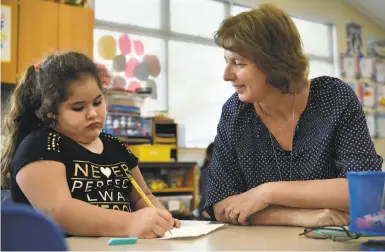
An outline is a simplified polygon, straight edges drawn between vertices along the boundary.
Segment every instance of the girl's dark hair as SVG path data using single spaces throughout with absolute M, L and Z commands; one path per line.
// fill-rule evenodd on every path
M 210 143 L 206 150 L 206 154 L 204 162 L 202 168 L 205 169 L 203 168 L 208 168 L 209 164 L 210 165 L 213 152 L 214 147 L 214 143 Z
M 16 150 L 23 138 L 31 132 L 41 127 L 50 126 L 54 127 L 57 124 L 55 120 L 47 116 L 48 113 L 57 114 L 59 105 L 68 99 L 69 95 L 68 90 L 69 85 L 74 81 L 90 77 L 95 79 L 100 89 L 102 90 L 102 84 L 100 78 L 100 72 L 96 64 L 89 58 L 83 54 L 75 52 L 67 52 L 49 56 L 42 62 L 29 66 L 22 79 L 13 92 L 11 99 L 10 108 L 5 122 L 6 140 L 2 155 L 1 164 L 2 186 L 7 185 L 9 173 L 8 168 Z

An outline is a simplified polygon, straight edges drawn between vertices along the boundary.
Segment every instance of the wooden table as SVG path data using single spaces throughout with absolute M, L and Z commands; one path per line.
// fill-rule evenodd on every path
M 105 251 L 112 250 L 137 250 L 154 251 L 158 250 L 166 251 L 201 250 L 205 251 L 222 250 L 220 251 L 229 250 L 235 251 L 248 250 L 289 250 L 293 251 L 306 250 L 315 250 L 319 251 L 326 250 L 344 250 L 355 251 L 360 250 L 360 244 L 370 239 L 385 239 L 385 237 L 364 237 L 359 239 L 342 242 L 335 242 L 331 240 L 315 240 L 297 235 L 302 232 L 304 228 L 290 227 L 258 226 L 241 226 L 229 225 L 229 226 L 218 229 L 207 235 L 195 238 L 162 240 L 157 239 L 139 240 L 135 245 L 127 245 L 107 246 L 108 237 L 96 238 L 73 237 L 67 239 L 68 243 L 69 249 L 79 251 L 83 250 L 94 251 L 101 250 Z

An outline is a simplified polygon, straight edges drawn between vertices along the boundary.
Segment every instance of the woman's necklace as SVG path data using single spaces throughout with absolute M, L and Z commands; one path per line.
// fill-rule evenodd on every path
M 283 180 L 283 179 L 280 168 L 279 167 L 277 155 L 275 150 L 273 142 L 272 135 L 269 128 L 268 118 L 265 112 L 262 108 L 260 104 L 258 103 L 261 109 L 264 114 L 266 122 L 266 125 L 269 133 L 271 144 L 276 162 L 277 169 L 279 173 L 280 179 L 282 182 Z M 294 124 L 295 110 L 295 106 L 296 94 L 294 94 L 293 105 L 292 120 L 291 125 L 292 123 L 292 132 L 293 134 L 292 143 L 290 155 L 290 170 L 289 181 L 291 181 L 292 175 L 292 157 L 294 141 Z

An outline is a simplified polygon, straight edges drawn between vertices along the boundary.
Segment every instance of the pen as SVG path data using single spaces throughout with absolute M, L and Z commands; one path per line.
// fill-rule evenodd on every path
M 131 183 L 135 189 L 139 194 L 141 197 L 149 207 L 155 208 L 154 206 L 147 196 L 140 187 L 132 176 L 131 174 L 127 174 L 127 176 Z M 171 231 L 169 229 L 168 232 L 172 235 Z

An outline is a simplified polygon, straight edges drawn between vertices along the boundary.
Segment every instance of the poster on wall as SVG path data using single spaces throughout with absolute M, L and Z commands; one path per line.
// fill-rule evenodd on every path
M 342 53 L 341 56 L 341 66 L 340 64 L 341 69 L 341 73 L 343 77 L 347 77 L 354 78 L 359 77 L 359 62 L 358 57 L 354 56 L 347 56 Z
M 378 110 L 383 111 L 385 111 L 385 85 L 377 85 L 377 102 Z M 385 128 L 384 129 L 385 131 Z
M 370 108 L 374 108 L 376 105 L 377 100 L 376 99 L 376 86 L 370 84 L 365 82 L 362 82 L 363 92 L 363 106 Z
M 362 47 L 362 38 L 361 25 L 357 23 L 353 22 L 351 22 L 346 24 L 346 33 L 347 39 L 346 37 L 347 45 L 347 50 L 346 55 L 353 56 L 359 56 L 359 57 L 363 56 L 362 51 L 361 53 Z
M 380 39 L 373 36 L 368 36 L 367 40 L 366 38 L 367 48 L 367 54 L 370 56 L 385 58 L 385 39 Z
M 368 78 L 370 79 L 374 76 L 375 70 L 375 58 L 373 57 L 362 57 L 359 63 L 360 65 L 360 76 L 364 78 Z
M 0 19 L 1 33 L 0 43 L 1 51 L 1 61 L 6 63 L 11 61 L 11 7 L 6 5 L 1 5 L 1 15 Z
M 375 66 L 375 71 L 376 73 L 375 78 L 376 82 L 383 83 L 385 83 L 385 62 L 378 62 Z

